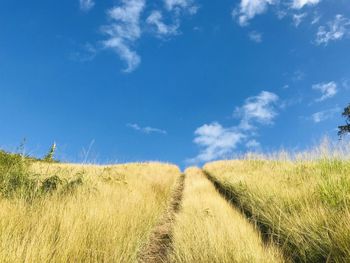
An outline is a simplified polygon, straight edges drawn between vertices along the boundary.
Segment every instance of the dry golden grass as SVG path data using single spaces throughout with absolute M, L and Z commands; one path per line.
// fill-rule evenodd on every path
M 265 229 L 282 248 L 284 252 L 292 257 L 297 262 L 349 262 L 350 254 L 350 161 L 324 157 L 317 161 L 286 161 L 259 160 L 255 159 L 236 161 L 220 161 L 205 165 L 204 170 L 220 183 L 223 188 L 232 194 L 240 207 L 253 216 Z
M 159 163 L 106 166 L 54 164 L 37 163 L 32 166 L 32 170 L 44 177 L 55 174 L 63 178 L 69 178 L 77 174 L 83 177 L 83 184 L 79 186 L 75 192 L 65 195 L 54 194 L 36 199 L 32 203 L 17 198 L 13 199 L 0 198 L 0 262 L 135 262 L 139 250 L 148 239 L 151 231 L 166 208 L 173 188 L 180 173 L 177 167 Z
M 191 168 L 186 170 L 185 188 L 184 192 L 182 208 L 177 216 L 174 224 L 173 241 L 173 251 L 170 257 L 172 262 L 196 262 L 207 263 L 262 262 L 283 262 L 282 258 L 276 249 L 270 246 L 266 247 L 254 227 L 242 216 L 240 212 L 232 208 L 227 201 L 220 196 L 211 183 L 198 168 Z
M 155 228 L 154 228 L 147 244 L 141 251 L 139 255 L 139 263 L 153 263 L 168 262 L 168 256 L 169 252 L 172 247 L 172 237 L 173 223 L 177 212 L 179 211 L 182 201 L 184 185 L 184 180 L 185 176 L 181 175 L 178 179 L 178 181 L 174 190 L 166 212 L 165 212 Z
M 343 151 L 327 153 L 321 147 L 322 153 L 317 161 L 317 155 L 304 153 L 291 157 L 286 153 L 279 154 L 279 160 L 272 160 L 277 156 L 251 156 L 244 160 L 214 162 L 204 166 L 204 171 L 211 180 L 232 199 L 237 209 L 233 208 L 216 190 L 214 186 L 197 167 L 186 170 L 185 188 L 184 193 L 179 169 L 175 166 L 157 163 L 132 164 L 109 166 L 62 164 L 39 162 L 0 151 L 0 262 L 135 262 L 142 259 L 146 262 L 191 262 L 281 262 L 289 260 L 297 262 L 350 262 L 350 162 Z M 274 245 L 264 243 L 261 238 L 261 231 Z

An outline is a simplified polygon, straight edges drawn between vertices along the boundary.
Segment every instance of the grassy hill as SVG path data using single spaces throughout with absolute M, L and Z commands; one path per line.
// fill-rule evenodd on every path
M 0 151 L 0 262 L 219 262 L 349 262 L 350 256 L 350 161 L 333 156 L 313 160 L 297 159 L 269 160 L 262 158 L 249 158 L 242 160 L 222 161 L 206 164 L 203 169 L 189 168 L 182 174 L 175 165 L 160 163 L 136 163 L 106 166 L 67 164 L 42 161 Z
M 279 246 L 286 256 L 297 262 L 349 262 L 350 254 L 350 161 L 325 159 L 317 161 L 301 161 L 297 162 L 285 161 L 269 161 L 257 160 L 235 161 L 224 161 L 208 164 L 204 167 L 204 171 L 221 192 L 235 204 L 249 219 L 257 224 L 261 232 Z

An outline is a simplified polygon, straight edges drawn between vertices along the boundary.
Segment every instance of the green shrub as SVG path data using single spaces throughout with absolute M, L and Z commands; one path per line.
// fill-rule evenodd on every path
M 20 155 L 16 154 L 10 154 L 0 150 L 0 194 L 5 197 L 13 197 L 16 195 L 24 196 L 31 195 L 34 191 L 37 185 L 36 181 L 30 178 L 29 169 L 30 161 Z
M 33 161 L 33 159 L 22 156 L 18 154 L 12 154 L 0 150 L 0 198 L 21 198 L 28 201 L 32 201 L 34 199 L 45 195 L 54 193 L 65 194 L 73 193 L 78 186 L 83 184 L 82 176 L 81 174 L 70 180 L 62 179 L 56 175 L 51 176 L 41 180 L 38 175 L 33 174 L 30 169 L 30 166 Z

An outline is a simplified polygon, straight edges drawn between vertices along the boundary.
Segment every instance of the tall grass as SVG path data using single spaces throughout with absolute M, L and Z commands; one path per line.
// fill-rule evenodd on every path
M 283 262 L 282 257 L 274 247 L 265 245 L 261 239 L 258 233 L 250 223 L 242 216 L 240 212 L 232 208 L 227 201 L 220 196 L 214 187 L 198 168 L 186 169 L 186 178 L 182 209 L 175 219 L 173 241 L 174 248 L 170 257 L 172 262 L 208 262 L 212 263 L 257 262 Z
M 211 176 L 227 191 L 235 197 L 235 202 L 254 220 L 262 226 L 262 230 L 273 239 L 283 250 L 286 254 L 290 256 L 297 262 L 350 262 L 350 161 L 345 155 L 334 155 L 332 150 L 324 148 L 317 159 L 315 155 L 306 158 L 274 160 L 270 158 L 249 158 L 245 160 L 220 161 L 205 165 L 203 170 Z
M 165 209 L 169 199 L 171 191 L 180 173 L 177 167 L 170 165 L 154 163 L 146 164 L 135 164 L 111 166 L 75 165 L 36 162 L 27 167 L 28 171 L 44 182 L 48 176 L 68 183 L 63 185 L 78 185 L 73 192 L 68 186 L 44 195 L 44 198 L 36 198 L 29 202 L 17 196 L 12 198 L 0 197 L 0 262 L 135 262 L 139 250 L 147 240 L 152 229 Z M 81 178 L 80 183 L 73 179 L 77 177 Z M 55 184 L 48 182 L 47 187 Z

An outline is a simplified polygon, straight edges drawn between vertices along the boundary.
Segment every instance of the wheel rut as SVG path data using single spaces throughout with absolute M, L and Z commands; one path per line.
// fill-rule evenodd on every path
M 228 190 L 219 180 L 214 177 L 209 173 L 203 169 L 203 173 L 206 177 L 214 186 L 217 192 L 230 204 L 232 208 L 238 210 L 259 232 L 263 241 L 266 246 L 270 246 L 274 243 L 271 234 L 271 229 L 269 225 L 258 220 L 255 216 L 250 209 L 241 205 L 239 197 L 233 190 Z M 289 256 L 285 254 L 283 250 L 276 243 L 274 247 L 279 247 L 278 249 L 283 257 L 285 262 L 290 262 L 292 261 Z
M 168 207 L 165 213 L 160 220 L 153 230 L 147 243 L 140 252 L 138 256 L 138 262 L 143 263 L 164 263 L 169 262 L 168 256 L 169 252 L 172 248 L 172 242 L 173 244 L 172 236 L 173 224 L 176 214 L 180 211 L 181 205 L 185 183 L 185 174 L 182 174 L 178 179 L 176 186 L 174 190 Z
M 181 211 L 176 215 L 176 219 L 173 230 L 173 246 L 169 257 L 172 263 L 193 263 L 200 262 L 221 263 L 244 262 L 258 263 L 262 262 L 277 263 L 284 263 L 285 261 L 280 254 L 279 250 L 273 246 L 265 245 L 254 225 L 252 225 L 242 213 L 220 195 L 215 187 L 212 183 L 205 175 L 201 169 L 194 167 L 186 169 L 186 185 L 183 198 Z

